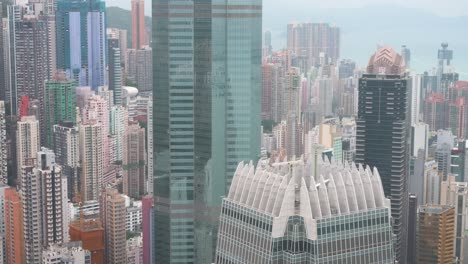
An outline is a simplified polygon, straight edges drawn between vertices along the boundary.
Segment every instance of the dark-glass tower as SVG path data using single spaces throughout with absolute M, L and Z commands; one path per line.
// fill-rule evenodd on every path
M 391 208 L 395 234 L 397 239 L 395 248 L 397 260 L 401 263 L 406 263 L 407 226 L 408 208 L 408 193 L 407 180 L 409 172 L 409 116 L 409 99 L 411 82 L 405 73 L 403 58 L 390 47 L 381 47 L 371 58 L 366 72 L 359 81 L 359 100 L 357 125 L 356 162 L 378 168 L 382 179 L 385 196 L 391 199 Z
M 226 194 L 239 161 L 258 159 L 260 152 L 260 117 L 262 22 L 262 0 L 234 0 L 229 2 L 218 0 L 183 1 L 167 0 L 153 0 L 153 17 L 154 105 L 154 161 L 155 231 L 155 263 L 212 263 L 216 239 L 216 231 L 222 197 Z

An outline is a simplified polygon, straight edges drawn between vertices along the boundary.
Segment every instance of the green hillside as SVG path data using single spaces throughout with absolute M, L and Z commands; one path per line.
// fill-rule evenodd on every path
M 131 47 L 131 11 L 117 7 L 108 7 L 106 8 L 107 12 L 107 27 L 113 28 L 126 29 L 128 32 L 127 39 L 128 37 L 128 47 Z M 147 16 L 145 18 L 145 23 L 147 28 L 151 28 L 151 18 Z

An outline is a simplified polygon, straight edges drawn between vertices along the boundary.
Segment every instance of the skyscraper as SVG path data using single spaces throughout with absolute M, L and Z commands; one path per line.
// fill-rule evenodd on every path
M 244 160 L 256 160 L 260 155 L 260 117 L 262 26 L 262 0 L 235 0 L 228 3 L 216 1 L 197 1 L 189 2 L 153 0 L 153 53 L 154 105 L 154 170 L 155 220 L 155 263 L 209 263 L 213 261 L 216 236 L 216 228 L 222 196 L 226 194 L 238 162 Z
M 122 91 L 122 78 L 123 78 L 121 62 L 121 50 L 119 44 L 119 39 L 108 39 L 108 46 L 109 68 L 109 89 L 113 91 L 113 98 L 114 104 L 118 105 L 122 104 L 122 100 L 121 95 Z
M 83 201 L 94 200 L 98 200 L 100 191 L 102 186 L 102 179 L 104 172 L 104 162 L 103 151 L 102 124 L 94 122 L 90 122 L 81 125 L 79 129 L 80 137 L 79 145 L 80 147 L 80 159 L 82 163 L 81 188 L 81 193 Z
M 17 184 L 21 186 L 21 171 L 23 166 L 34 166 L 34 161 L 37 157 L 36 155 L 40 148 L 40 140 L 39 123 L 37 119 L 33 116 L 24 116 L 17 124 L 16 138 L 17 168 L 18 173 L 17 178 Z
M 143 47 L 145 45 L 147 45 L 145 39 L 146 34 L 145 23 L 144 4 L 144 0 L 133 0 L 131 1 L 132 9 L 132 48 L 135 49 L 139 49 Z
M 1 24 L 0 31 L 0 100 L 6 101 L 7 99 L 6 94 L 7 96 L 7 87 L 5 77 L 6 79 L 5 71 L 4 67 L 5 67 L 4 45 L 3 30 L 3 3 L 0 3 L 0 20 Z
M 102 192 L 100 199 L 100 214 L 104 229 L 104 235 L 106 254 L 106 263 L 119 264 L 126 264 L 126 215 L 125 198 L 115 189 L 107 189 Z
M 309 69 L 310 67 L 320 65 L 320 59 L 321 53 L 335 65 L 340 57 L 340 28 L 326 23 L 290 23 L 287 27 L 287 48 L 297 56 L 306 58 L 308 67 L 305 69 Z
M 26 264 L 25 260 L 24 249 L 24 245 L 23 218 L 23 205 L 20 194 L 13 188 L 9 188 L 5 190 L 4 197 L 5 197 L 4 204 L 5 227 L 5 231 L 6 251 L 7 264 Z
M 125 70 L 124 72 L 126 72 L 127 66 L 127 30 L 115 28 L 107 28 L 107 35 L 108 39 L 118 39 L 119 46 L 120 50 L 121 60 L 121 64 Z
M 62 166 L 62 174 L 67 180 L 67 186 L 63 186 L 63 188 L 67 188 L 68 198 L 71 202 L 81 191 L 81 170 L 79 150 L 79 144 L 80 140 L 78 128 L 71 121 L 65 121 L 67 122 L 62 122 L 54 126 L 54 150 L 56 157 L 56 162 Z
M 47 146 L 53 149 L 54 147 L 54 136 L 53 129 L 54 125 L 64 121 L 70 121 L 75 124 L 76 120 L 76 86 L 74 81 L 69 79 L 63 74 L 57 74 L 54 79 L 46 82 L 45 93 L 45 110 L 46 130 L 45 132 L 47 140 Z
M 65 71 L 69 77 L 75 80 L 78 86 L 90 86 L 94 90 L 107 84 L 106 72 L 107 60 L 105 2 L 100 0 L 57 0 L 56 22 L 57 50 L 57 69 Z
M 7 133 L 6 129 L 6 122 L 5 101 L 0 101 L 0 142 L 2 142 L 2 144 L 0 144 L 0 182 L 7 184 L 8 182 L 8 178 L 7 157 L 7 146 L 8 148 L 6 133 Z
M 21 169 L 22 175 L 21 192 L 21 196 L 23 203 L 23 223 L 25 243 L 25 254 L 27 263 L 40 263 L 42 256 L 42 249 L 52 244 L 63 242 L 63 212 L 64 208 L 62 198 L 62 180 L 61 167 L 55 163 L 55 157 L 53 151 L 43 148 L 38 153 L 33 166 L 23 166 Z
M 48 77 L 48 23 L 44 18 L 30 13 L 26 13 L 25 8 L 21 6 L 9 6 L 9 15 L 8 13 L 10 28 L 10 70 L 11 110 L 13 115 L 16 115 L 20 107 L 20 100 L 22 96 L 28 96 L 30 100 L 37 99 L 40 103 L 40 112 L 43 116 L 44 106 L 44 100 L 45 82 Z M 41 124 L 42 129 L 46 127 Z
M 390 201 L 385 198 L 381 180 L 376 167 L 372 170 L 368 167 L 337 163 L 321 162 L 318 174 L 313 174 L 312 161 L 306 160 L 296 160 L 288 162 L 275 162 L 261 161 L 255 168 L 253 164 L 240 163 L 237 169 L 228 195 L 223 200 L 215 263 L 221 264 L 234 263 L 394 263 L 393 239 L 391 226 Z
M 145 147 L 146 143 L 145 136 L 145 129 L 140 127 L 138 124 L 130 124 L 127 128 L 124 138 L 123 151 L 123 161 L 122 165 L 123 169 L 123 193 L 134 199 L 140 199 L 146 192 L 146 154 Z
M 153 60 L 152 49 L 146 46 L 140 49 L 130 49 L 127 51 L 128 59 L 128 79 L 135 83 L 140 92 L 148 91 L 152 91 L 153 87 L 153 66 L 152 62 Z
M 403 58 L 390 47 L 385 46 L 379 49 L 370 59 L 367 71 L 359 81 L 359 103 L 357 123 L 356 150 L 356 162 L 377 167 L 381 175 L 385 196 L 390 198 L 392 203 L 392 217 L 394 221 L 394 232 L 397 237 L 396 250 L 396 259 L 402 264 L 406 263 L 406 256 L 408 204 L 408 185 L 407 181 L 409 173 L 409 144 L 410 140 L 409 129 L 409 88 L 411 83 L 405 73 Z
M 452 263 L 452 257 L 454 250 L 454 234 L 455 230 L 454 226 L 455 216 L 455 210 L 452 206 L 428 205 L 419 207 L 418 227 L 417 256 L 416 264 L 437 263 Z

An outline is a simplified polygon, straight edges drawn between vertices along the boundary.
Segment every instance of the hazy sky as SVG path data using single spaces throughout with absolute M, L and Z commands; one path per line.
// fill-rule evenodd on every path
M 286 1 L 280 0 L 264 0 L 263 3 L 265 11 L 265 15 L 268 15 L 268 10 L 279 8 L 289 11 L 287 15 L 294 17 L 294 8 L 357 8 L 369 5 L 386 4 L 398 5 L 403 7 L 418 8 L 443 16 L 453 16 L 468 15 L 468 0 L 290 0 Z M 106 0 L 107 6 L 119 6 L 128 9 L 130 9 L 131 0 Z M 145 0 L 146 6 L 146 14 L 151 15 L 151 0 Z

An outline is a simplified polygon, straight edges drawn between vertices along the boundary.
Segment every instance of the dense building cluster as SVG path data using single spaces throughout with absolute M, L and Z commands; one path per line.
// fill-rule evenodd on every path
M 280 33 L 262 29 L 264 0 L 240 0 L 220 1 L 152 0 L 152 26 L 147 23 L 144 0 L 127 1 L 131 12 L 107 7 L 112 1 L 98 0 L 5 0 L 0 2 L 0 261 L 9 264 L 68 264 L 232 263 L 397 263 L 401 264 L 468 263 L 468 126 L 468 83 L 455 68 L 454 52 L 446 42 L 434 48 L 434 67 L 422 73 L 412 69 L 412 49 L 402 44 L 400 53 L 388 45 L 378 46 L 365 65 L 343 56 L 347 26 L 322 22 L 292 22 L 284 25 L 285 47 L 278 49 L 273 41 Z

